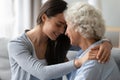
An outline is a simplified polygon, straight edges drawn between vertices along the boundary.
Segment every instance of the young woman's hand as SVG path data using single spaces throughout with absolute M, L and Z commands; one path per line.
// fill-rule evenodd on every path
M 111 52 L 112 47 L 112 43 L 111 45 L 110 43 L 106 41 L 107 42 L 104 42 L 101 44 L 91 49 L 91 51 L 89 51 L 86 55 L 79 59 L 77 59 L 75 60 L 75 64 L 76 68 L 80 67 L 82 64 L 88 60 L 98 60 L 98 62 L 103 63 L 107 62 L 109 60 Z
M 106 41 L 101 44 L 91 49 L 91 50 L 95 50 L 98 49 L 98 52 L 96 57 L 98 60 L 98 62 L 103 63 L 107 62 L 109 60 L 111 52 L 112 47 L 112 43 L 111 45 L 108 41 Z
M 76 59 L 75 61 L 75 65 L 77 68 L 81 66 L 83 64 L 88 60 L 97 60 L 96 55 L 97 57 L 98 50 L 94 50 L 96 49 L 92 50 L 88 52 L 81 58 Z
M 82 64 L 86 62 L 88 60 L 97 60 L 96 55 L 97 57 L 98 50 L 92 50 L 90 51 L 84 55 L 81 59 L 82 60 Z

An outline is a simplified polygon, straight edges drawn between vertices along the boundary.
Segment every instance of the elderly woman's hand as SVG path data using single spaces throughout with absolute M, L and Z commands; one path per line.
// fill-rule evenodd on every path
M 98 60 L 98 62 L 103 63 L 107 62 L 109 60 L 111 52 L 112 46 L 112 44 L 110 42 L 106 41 L 101 44 L 91 49 L 91 50 L 95 50 L 98 49 L 98 52 L 96 57 Z

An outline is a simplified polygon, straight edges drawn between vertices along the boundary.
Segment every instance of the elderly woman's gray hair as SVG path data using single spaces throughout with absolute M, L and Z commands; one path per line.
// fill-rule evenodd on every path
M 80 3 L 73 4 L 75 5 L 69 8 L 68 6 L 68 8 L 65 12 L 65 17 L 66 21 L 72 24 L 73 26 L 72 25 L 73 29 L 74 29 L 80 33 L 80 34 L 86 38 L 92 38 L 97 40 L 101 39 L 104 35 L 105 31 L 105 26 L 104 21 L 103 19 L 100 11 L 91 5 L 87 3 L 83 2 L 78 2 Z

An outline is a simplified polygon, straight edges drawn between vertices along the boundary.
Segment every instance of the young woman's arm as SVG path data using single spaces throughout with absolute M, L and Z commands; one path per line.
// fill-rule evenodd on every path
M 59 64 L 47 66 L 43 64 L 37 59 L 36 59 L 33 57 L 28 49 L 28 48 L 25 43 L 24 43 L 17 41 L 11 41 L 8 45 L 8 49 L 10 58 L 12 58 L 17 62 L 17 66 L 18 65 L 24 70 L 30 74 L 31 74 L 37 78 L 40 79 L 44 80 L 49 79 L 54 79 L 62 76 L 69 73 L 70 72 L 76 69 L 74 62 L 74 60 L 67 62 Z M 77 65 L 79 65 L 78 63 Z

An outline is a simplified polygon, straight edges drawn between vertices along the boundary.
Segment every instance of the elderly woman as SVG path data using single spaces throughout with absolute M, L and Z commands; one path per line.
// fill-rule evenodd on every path
M 100 11 L 89 4 L 87 3 L 83 3 L 81 2 L 76 4 L 70 8 L 65 12 L 65 17 L 68 26 L 66 31 L 66 35 L 70 38 L 72 46 L 73 45 L 78 46 L 83 50 L 80 50 L 77 54 L 76 58 L 82 59 L 81 60 L 81 66 L 80 68 L 76 70 L 71 73 L 70 74 L 68 78 L 70 79 L 68 80 L 120 80 L 120 74 L 117 66 L 114 60 L 111 56 L 109 61 L 104 64 L 99 63 L 96 58 L 96 56 L 97 50 L 90 51 L 92 50 L 90 49 L 102 43 L 102 40 L 101 40 L 104 36 L 105 30 L 105 26 L 104 21 L 100 12 Z M 91 60 L 91 59 L 95 59 L 96 60 Z

